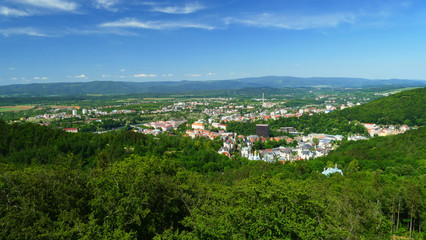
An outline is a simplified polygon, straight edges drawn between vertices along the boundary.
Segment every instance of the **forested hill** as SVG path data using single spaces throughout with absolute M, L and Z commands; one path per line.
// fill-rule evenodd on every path
M 424 239 L 426 198 L 424 128 L 413 130 L 396 136 L 376 138 L 368 141 L 346 142 L 336 152 L 319 159 L 282 164 L 253 161 L 238 157 L 229 158 L 216 153 L 215 149 L 221 146 L 221 142 L 164 135 L 154 137 L 131 132 L 116 132 L 99 135 L 80 133 L 73 134 L 33 124 L 8 124 L 0 120 L 0 239 L 254 239 L 389 239 L 393 235 Z M 321 174 L 322 168 L 336 164 L 343 170 L 344 176 L 337 174 L 328 177 Z
M 113 95 L 141 93 L 164 93 L 188 91 L 203 90 L 221 90 L 268 87 L 270 88 L 303 87 L 351 88 L 380 87 L 422 87 L 426 86 L 426 81 L 416 80 L 401 80 L 397 79 L 383 80 L 373 80 L 357 78 L 304 78 L 281 76 L 268 76 L 266 77 L 261 77 L 226 80 L 192 81 L 168 81 L 146 82 L 130 82 L 108 81 L 49 83 L 19 84 L 4 86 L 0 86 L 0 97 L 29 97 L 52 96 L 69 96 L 93 94 Z
M 406 124 L 410 126 L 424 126 L 426 117 L 426 87 L 416 89 L 405 91 L 386 97 L 361 105 L 341 110 L 337 110 L 327 114 L 317 114 L 311 115 L 305 114 L 299 117 L 279 118 L 276 120 L 271 119 L 267 121 L 251 122 L 239 123 L 241 122 L 227 122 L 227 130 L 235 132 L 239 134 L 248 135 L 255 134 L 255 127 L 256 123 L 265 123 L 269 124 L 274 134 L 280 133 L 276 131 L 284 126 L 293 127 L 304 134 L 319 133 L 347 135 L 358 134 L 367 134 L 366 129 L 355 121 L 388 125 L 395 124 Z
M 405 91 L 383 98 L 358 106 L 336 112 L 335 114 L 344 116 L 349 121 L 356 120 L 366 123 L 389 124 L 406 124 L 410 126 L 414 125 L 423 126 L 426 122 L 426 88 L 419 88 L 416 89 Z
M 399 176 L 410 175 L 415 175 L 419 176 L 426 173 L 426 140 L 426 127 L 421 127 L 418 129 L 414 129 L 402 134 L 383 137 L 376 137 L 369 140 L 356 142 L 350 141 L 343 142 L 336 150 L 332 152 L 326 157 L 321 159 L 323 161 L 331 161 L 347 167 L 346 171 L 350 171 L 349 166 L 351 161 L 356 160 L 361 168 L 365 170 L 375 170 L 380 169 L 387 173 L 395 174 Z

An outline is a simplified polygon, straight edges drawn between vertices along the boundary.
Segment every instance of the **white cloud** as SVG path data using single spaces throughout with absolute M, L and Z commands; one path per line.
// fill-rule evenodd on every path
M 80 74 L 82 75 L 73 76 L 76 78 L 83 78 L 87 79 L 87 76 L 84 74 Z
M 0 15 L 9 16 L 17 16 L 15 17 L 29 16 L 30 14 L 28 12 L 16 9 L 12 9 L 7 7 L 2 6 L 1 8 L 0 6 Z
M 206 8 L 198 3 L 190 3 L 183 6 L 159 6 L 154 4 L 150 4 L 150 5 L 154 5 L 150 11 L 159 12 L 171 14 L 188 14 L 193 13 L 200 10 Z
M 216 75 L 216 73 L 207 73 L 208 76 L 212 76 Z
M 321 28 L 334 27 L 344 23 L 354 24 L 356 22 L 357 18 L 355 14 L 347 13 L 339 13 L 320 15 L 298 16 L 279 16 L 275 14 L 265 13 L 257 15 L 247 17 L 237 18 L 230 17 L 224 19 L 225 24 L 240 24 L 250 26 L 265 28 L 279 28 L 293 30 L 303 30 L 308 29 Z
M 171 74 L 164 74 L 161 76 L 166 77 L 171 77 L 175 75 L 173 74 L 169 73 Z
M 47 77 L 35 77 L 32 79 L 37 80 L 46 80 L 49 78 Z
M 120 0 L 96 0 L 95 3 L 96 8 L 101 9 L 99 8 L 103 8 L 111 11 L 115 11 L 117 10 L 112 7 L 114 6 L 120 2 Z
M 11 80 L 18 80 L 16 79 L 18 78 L 15 77 L 11 78 Z
M 93 35 L 97 35 L 110 34 L 122 36 L 134 36 L 138 35 L 128 30 L 113 28 L 105 28 L 99 29 L 101 28 L 87 30 L 70 28 L 71 29 L 67 29 L 63 34 L 64 35 L 82 35 L 86 36 Z
M 0 35 L 7 37 L 11 35 L 25 35 L 41 37 L 46 37 L 47 35 L 43 33 L 41 33 L 37 30 L 33 28 L 29 27 L 25 27 L 23 28 L 16 28 L 0 29 Z
M 117 21 L 104 23 L 99 26 L 104 27 L 115 27 L 130 28 L 151 29 L 158 30 L 171 29 L 194 28 L 202 29 L 211 30 L 215 29 L 215 27 L 203 24 L 187 22 L 180 22 L 158 21 L 149 21 L 143 22 L 139 21 L 134 18 L 124 18 L 122 19 Z
M 136 78 L 143 77 L 157 77 L 157 75 L 153 74 L 136 74 L 132 76 Z
M 126 71 L 126 69 L 122 69 L 119 71 L 124 72 Z
M 11 67 L 10 66 L 9 70 L 15 70 L 15 68 Z
M 200 77 L 203 75 L 199 74 L 185 74 L 185 76 L 192 77 Z
M 64 11 L 72 11 L 76 10 L 78 6 L 75 2 L 63 0 L 14 0 L 16 1 L 25 4 L 31 5 L 36 7 L 52 9 Z
M 103 78 L 108 78 L 112 76 L 110 75 L 104 74 L 100 76 Z

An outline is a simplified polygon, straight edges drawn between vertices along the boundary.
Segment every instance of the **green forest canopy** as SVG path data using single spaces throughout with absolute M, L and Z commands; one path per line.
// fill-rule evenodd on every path
M 186 239 L 190 238 L 209 239 L 253 239 L 266 238 L 289 239 L 345 238 L 354 239 L 388 238 L 393 234 L 421 239 L 425 236 L 425 178 L 426 157 L 424 149 L 425 131 L 423 127 L 400 135 L 377 138 L 368 141 L 344 142 L 342 147 L 328 156 L 314 160 L 282 164 L 271 164 L 260 161 L 250 161 L 237 157 L 230 159 L 214 152 L 221 143 L 200 139 L 191 139 L 174 136 L 159 136 L 155 137 L 129 132 L 120 132 L 98 135 L 81 133 L 73 134 L 32 124 L 8 124 L 0 122 L 0 239 L 7 239 L 98 239 L 102 238 L 129 239 Z M 339 174 L 328 177 L 320 173 L 329 162 L 336 163 L 344 172 L 344 177 Z

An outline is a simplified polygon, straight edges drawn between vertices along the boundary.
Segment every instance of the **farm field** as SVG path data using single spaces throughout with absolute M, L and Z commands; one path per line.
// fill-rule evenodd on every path
M 29 110 L 34 108 L 34 106 L 4 106 L 0 107 L 0 112 L 5 112 L 20 111 Z

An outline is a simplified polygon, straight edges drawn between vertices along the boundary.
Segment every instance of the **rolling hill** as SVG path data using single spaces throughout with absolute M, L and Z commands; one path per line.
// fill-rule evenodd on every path
M 384 124 L 399 124 L 416 125 L 421 126 L 425 124 L 426 118 L 426 88 L 419 88 L 416 89 L 405 91 L 383 98 L 358 106 L 344 110 L 338 113 L 343 115 L 348 121 L 357 120 L 361 122 Z

